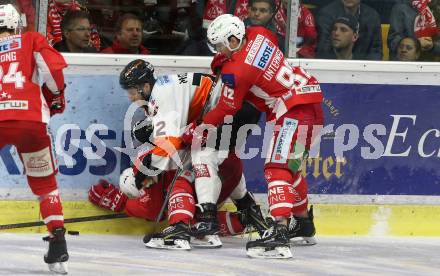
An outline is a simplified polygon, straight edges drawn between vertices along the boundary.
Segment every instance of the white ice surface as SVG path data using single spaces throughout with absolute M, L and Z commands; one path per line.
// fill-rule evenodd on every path
M 70 256 L 69 267 L 69 275 L 226 275 L 440 275 L 440 238 L 401 238 L 379 237 L 318 237 L 318 244 L 314 246 L 295 246 L 293 250 L 294 258 L 289 260 L 264 260 L 247 258 L 245 254 L 245 244 L 248 238 L 223 238 L 223 247 L 219 249 L 194 249 L 188 252 L 146 249 L 141 241 L 141 237 L 104 235 L 67 236 Z M 34 234 L 15 234 L 1 233 L 0 238 L 0 275 L 50 275 L 42 258 L 47 246 L 41 239 L 42 235 Z

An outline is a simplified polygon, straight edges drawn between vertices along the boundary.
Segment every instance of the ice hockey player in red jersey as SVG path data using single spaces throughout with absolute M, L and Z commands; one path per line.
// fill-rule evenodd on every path
M 20 15 L 11 4 L 0 6 L 0 113 L 0 148 L 7 144 L 15 145 L 23 163 L 29 186 L 34 194 L 39 198 L 41 215 L 50 233 L 48 237 L 43 240 L 49 241 L 49 249 L 43 260 L 49 265 L 50 270 L 61 273 L 67 273 L 67 261 L 69 257 L 64 236 L 65 232 L 61 201 L 58 193 L 56 176 L 57 170 L 55 156 L 52 146 L 52 141 L 47 125 L 51 116 L 64 111 L 64 78 L 62 70 L 67 66 L 62 56 L 48 44 L 44 36 L 35 32 L 28 32 L 21 34 L 21 27 Z M 44 86 L 38 85 L 41 77 Z
M 155 221 L 164 200 L 163 190 L 167 190 L 177 165 L 170 160 L 174 152 L 185 150 L 179 137 L 183 128 L 201 114 L 211 90 L 210 103 L 218 99 L 218 89 L 213 88 L 213 78 L 207 74 L 191 73 L 154 77 L 152 64 L 139 59 L 129 63 L 120 74 L 120 86 L 127 90 L 129 98 L 132 102 L 146 101 L 145 109 L 147 117 L 142 123 L 136 124 L 133 133 L 139 142 L 154 144 L 154 148 L 140 157 L 142 165 L 153 170 L 165 171 L 154 180 L 141 170 L 138 164 L 123 173 L 120 184 L 121 191 L 128 186 L 135 186 L 141 189 L 140 196 L 135 199 L 128 199 L 118 188 L 103 183 L 95 185 L 90 190 L 89 199 L 99 206 L 117 211 L 125 210 L 127 214 Z M 206 159 L 199 163 L 194 163 L 177 179 L 168 203 L 168 216 L 170 227 L 154 236 L 148 235 L 144 241 L 148 247 L 163 247 L 173 249 L 189 249 L 188 236 L 193 235 L 209 237 L 207 244 L 219 247 L 222 243 L 215 237 L 226 223 L 218 223 L 217 214 L 217 204 L 222 202 L 229 196 L 235 201 L 238 209 L 249 216 L 253 214 L 259 215 L 260 222 L 265 225 L 259 209 L 246 189 L 242 171 L 241 161 L 233 152 L 224 160 Z M 249 119 L 240 118 L 241 123 L 256 123 L 260 114 L 250 106 L 245 112 Z M 217 192 L 206 194 L 196 193 L 198 183 L 204 185 L 215 185 Z M 190 228 L 194 213 L 197 222 Z M 208 197 L 210 201 L 202 201 L 203 197 Z M 146 180 L 149 188 L 143 187 Z M 196 212 L 196 201 L 198 207 Z
M 244 100 L 249 101 L 261 111 L 265 112 L 267 121 L 276 124 L 264 168 L 265 177 L 268 184 L 268 197 L 270 213 L 273 220 L 270 227 L 262 238 L 247 243 L 247 253 L 249 257 L 272 258 L 291 258 L 289 238 L 296 236 L 307 228 L 311 231 L 304 236 L 314 236 L 314 227 L 312 218 L 307 210 L 307 183 L 299 171 L 300 165 L 307 156 L 314 134 L 319 133 L 323 123 L 323 116 L 321 107 L 322 97 L 320 86 L 316 79 L 299 67 L 292 67 L 284 57 L 281 51 L 271 39 L 267 29 L 260 27 L 251 27 L 246 30 L 242 21 L 234 16 L 226 14 L 216 18 L 208 27 L 207 35 L 209 40 L 218 51 L 229 58 L 222 66 L 221 73 L 223 85 L 220 99 L 216 107 L 205 115 L 201 127 L 191 126 L 195 131 L 184 133 L 190 137 L 183 137 L 187 141 L 195 133 L 194 137 L 199 139 L 200 135 L 197 130 L 207 127 L 215 127 L 222 123 L 224 117 L 233 114 L 240 109 Z

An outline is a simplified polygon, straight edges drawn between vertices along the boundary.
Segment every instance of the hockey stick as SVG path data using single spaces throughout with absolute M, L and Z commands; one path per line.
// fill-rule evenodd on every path
M 167 207 L 169 198 L 170 198 L 171 192 L 174 187 L 175 183 L 177 179 L 183 171 L 183 165 L 186 163 L 188 156 L 191 157 L 190 152 L 190 150 L 185 150 L 182 160 L 182 166 L 177 168 L 176 172 L 171 182 L 163 203 L 159 213 L 156 219 L 156 223 L 159 223 L 166 208 Z M 210 99 L 212 94 L 212 92 L 217 84 L 218 80 L 220 76 L 220 72 L 218 73 L 217 73 L 215 78 L 209 91 L 201 113 L 200 112 L 199 117 L 197 120 L 197 124 L 198 122 L 199 124 L 202 119 L 208 108 Z
M 84 217 L 70 218 L 64 220 L 64 223 L 74 223 L 91 221 L 106 220 L 113 219 L 126 218 L 129 216 L 124 213 L 116 213 L 118 214 L 113 214 L 101 215 Z M 0 225 L 0 230 L 23 228 L 41 226 L 45 225 L 46 224 L 42 221 L 36 221 L 32 222 L 28 222 L 12 224 L 8 224 Z

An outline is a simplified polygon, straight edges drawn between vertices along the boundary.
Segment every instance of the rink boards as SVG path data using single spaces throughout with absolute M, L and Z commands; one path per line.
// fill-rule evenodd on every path
M 308 179 L 319 233 L 331 235 L 440 235 L 440 226 L 432 224 L 439 221 L 440 173 L 438 166 L 440 159 L 440 126 L 436 118 L 440 97 L 439 68 L 434 68 L 432 64 L 419 66 L 396 64 L 387 67 L 373 62 L 355 63 L 339 63 L 312 61 L 304 61 L 303 65 L 321 81 L 325 96 L 324 107 L 327 131 L 322 138 L 319 156 L 313 156 L 304 164 L 303 175 Z M 126 64 L 130 58 L 104 59 L 94 66 L 91 62 L 67 56 L 70 66 L 67 77 L 67 108 L 65 114 L 53 118 L 51 125 L 58 157 L 60 174 L 58 178 L 65 203 L 65 217 L 88 216 L 104 212 L 85 202 L 88 188 L 101 177 L 117 183 L 120 171 L 130 165 L 129 157 L 116 149 L 124 146 L 123 119 L 128 107 L 126 96 L 118 84 L 118 76 L 121 65 Z M 0 224 L 20 222 L 39 219 L 36 202 L 21 201 L 34 198 L 27 189 L 21 164 L 14 149 L 7 147 L 0 152 L 0 200 L 1 210 L 9 210 L 0 216 Z M 79 231 L 107 233 L 143 233 L 155 226 L 133 219 L 120 219 L 90 223 L 79 223 L 71 226 Z M 246 175 L 249 190 L 260 194 L 263 204 L 266 187 L 262 173 L 264 152 L 260 150 L 255 157 L 245 161 Z M 158 72 L 206 71 L 207 59 L 201 59 L 198 68 L 191 67 L 182 60 L 150 57 L 150 61 L 157 66 Z M 266 127 L 262 120 L 259 125 L 260 131 L 250 137 L 245 152 L 252 148 L 260 149 Z

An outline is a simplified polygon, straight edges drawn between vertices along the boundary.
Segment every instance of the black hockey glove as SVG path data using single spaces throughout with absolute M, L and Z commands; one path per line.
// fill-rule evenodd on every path
M 137 140 L 142 143 L 143 143 L 149 142 L 150 137 L 154 129 L 152 122 L 149 118 L 145 118 L 145 119 L 137 121 L 134 125 L 132 131 L 132 136 Z
M 137 171 L 135 174 L 135 182 L 136 188 L 140 190 L 141 189 L 144 187 L 144 183 L 147 177 L 148 176 L 144 174 L 140 168 L 139 167 Z M 152 156 L 153 155 L 149 154 L 145 156 L 142 161 L 142 165 L 149 170 L 159 170 L 151 166 L 151 160 Z M 149 176 L 157 175 L 159 173 L 153 173 Z

